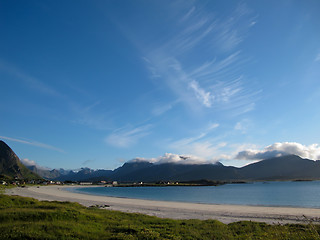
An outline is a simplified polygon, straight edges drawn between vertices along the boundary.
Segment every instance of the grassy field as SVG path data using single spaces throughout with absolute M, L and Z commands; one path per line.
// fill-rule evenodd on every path
M 302 225 L 269 225 L 264 223 L 246 222 L 239 222 L 226 225 L 220 222 L 213 220 L 202 221 L 200 220 L 180 220 L 162 219 L 139 214 L 130 214 L 113 211 L 102 210 L 95 207 L 86 208 L 77 203 L 63 202 L 54 202 L 40 201 L 30 198 L 14 196 L 8 196 L 0 193 L 0 239 L 108 239 L 320 239 L 320 226 L 309 223 Z

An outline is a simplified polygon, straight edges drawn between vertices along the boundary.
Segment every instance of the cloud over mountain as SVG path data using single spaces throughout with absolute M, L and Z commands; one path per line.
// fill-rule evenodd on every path
M 142 158 L 138 157 L 131 160 L 128 162 L 147 162 L 156 164 L 160 164 L 171 163 L 188 165 L 197 164 L 201 164 L 216 163 L 217 161 L 224 160 L 236 159 L 241 160 L 247 160 L 253 162 L 256 160 L 261 160 L 289 155 L 296 155 L 306 159 L 315 160 L 320 160 L 320 147 L 318 144 L 304 145 L 299 143 L 293 142 L 280 142 L 272 144 L 266 147 L 261 150 L 257 149 L 248 149 L 241 151 L 235 153 L 231 155 L 225 154 L 219 154 L 219 156 L 203 157 L 199 155 L 166 153 L 163 155 L 156 158 Z
M 49 168 L 38 165 L 34 160 L 31 160 L 26 158 L 24 159 L 20 159 L 20 160 L 24 165 L 28 167 L 30 166 L 34 166 L 38 169 L 45 170 L 49 170 Z
M 235 158 L 237 159 L 254 160 L 266 159 L 269 158 L 282 156 L 292 154 L 297 155 L 303 158 L 306 158 L 314 160 L 319 160 L 320 158 L 320 146 L 317 144 L 313 144 L 309 145 L 309 146 L 294 142 L 283 142 L 281 143 L 275 143 L 266 147 L 262 150 L 253 150 L 253 149 L 242 151 L 237 154 Z
M 181 155 L 170 153 L 166 153 L 162 156 L 155 158 L 146 159 L 148 158 L 136 158 L 129 161 L 132 162 L 148 162 L 158 164 L 172 163 L 179 164 L 204 164 L 209 162 L 204 159 L 196 156 L 188 155 Z

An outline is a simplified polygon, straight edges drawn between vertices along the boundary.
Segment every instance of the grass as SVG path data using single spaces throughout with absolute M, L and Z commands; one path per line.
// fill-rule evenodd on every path
M 113 211 L 102 210 L 95 207 L 87 208 L 77 203 L 40 201 L 30 198 L 0 194 L 0 239 L 108 239 L 214 239 L 320 239 L 320 226 L 309 223 L 304 224 L 270 225 L 263 223 L 245 221 L 233 223 L 227 225 L 215 220 L 180 220 L 164 219 L 138 214 L 131 214 Z

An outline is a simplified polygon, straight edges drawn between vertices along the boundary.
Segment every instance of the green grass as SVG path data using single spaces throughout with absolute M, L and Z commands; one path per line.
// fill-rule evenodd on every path
M 164 219 L 138 214 L 129 214 L 120 212 L 103 210 L 96 208 L 86 208 L 77 203 L 40 201 L 30 198 L 11 196 L 0 194 L 0 239 L 108 239 L 319 239 L 320 226 L 309 223 L 303 225 L 299 224 L 277 225 L 244 221 L 226 225 L 218 221 L 212 220 L 203 221 L 199 220 L 180 220 Z

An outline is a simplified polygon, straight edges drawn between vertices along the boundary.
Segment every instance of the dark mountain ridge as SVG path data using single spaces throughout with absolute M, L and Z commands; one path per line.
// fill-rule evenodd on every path
M 18 157 L 8 145 L 4 142 L 0 140 L 0 177 L 4 179 L 15 179 L 24 180 L 41 179 L 41 177 L 31 171 L 23 165 Z
M 298 179 L 302 180 L 307 179 L 320 179 L 320 161 L 315 161 L 307 159 L 302 159 L 301 157 L 294 155 L 286 155 L 288 156 L 277 157 L 268 159 L 255 163 L 246 166 L 239 169 L 239 172 L 242 177 L 249 180 L 294 180 Z
M 112 174 L 111 177 L 119 181 L 126 182 L 132 182 L 140 181 L 144 182 L 167 181 L 186 181 L 203 179 L 216 180 L 220 180 L 231 179 L 235 180 L 239 178 L 238 177 L 234 170 L 237 168 L 231 167 L 226 167 L 221 164 L 198 164 L 193 165 L 189 164 L 178 164 L 172 163 L 158 164 L 154 164 L 150 163 L 143 165 L 146 167 L 135 170 L 129 172 L 127 171 L 132 163 L 127 163 L 126 170 L 123 174 L 122 167 L 117 169 L 116 174 Z
M 311 180 L 320 179 L 320 161 L 316 161 L 305 159 L 295 155 L 286 155 L 288 156 L 277 157 L 264 160 L 239 168 L 230 166 L 225 166 L 219 162 L 214 164 L 186 164 L 166 163 L 162 164 L 152 163 L 146 161 L 134 162 L 127 162 L 120 167 L 114 170 L 93 170 L 88 168 L 84 168 L 77 172 L 70 171 L 53 178 L 54 180 L 87 181 L 101 181 L 99 180 L 126 182 L 147 182 L 170 181 L 191 181 L 205 179 L 215 181 L 260 181 L 264 180 L 268 181 L 275 180 Z
M 101 169 L 97 170 L 93 170 L 89 168 L 82 168 L 80 171 L 76 172 L 71 171 L 70 173 L 65 175 L 61 175 L 53 180 L 68 181 L 98 181 L 105 180 L 112 172 L 112 170 L 103 170 Z
M 12 178 L 39 178 L 38 174 L 46 179 L 64 181 L 100 181 L 141 182 L 176 181 L 193 181 L 205 179 L 212 181 L 257 181 L 264 180 L 268 181 L 273 180 L 311 180 L 320 179 L 320 160 L 316 161 L 305 159 L 295 155 L 288 155 L 259 161 L 240 168 L 229 166 L 225 166 L 219 162 L 212 164 L 202 164 L 152 163 L 145 161 L 130 161 L 125 163 L 120 167 L 114 170 L 93 170 L 89 168 L 83 168 L 79 171 L 75 171 L 60 169 L 47 170 L 45 169 L 40 169 L 35 166 L 28 166 L 29 169 L 22 164 L 19 159 L 9 146 L 0 140 L 0 175 Z
M 25 167 L 29 168 L 28 169 L 42 177 L 46 179 L 53 179 L 58 177 L 61 176 L 61 172 L 59 170 L 55 169 L 51 170 L 39 168 L 37 166 L 33 165 L 30 165 Z M 71 172 L 69 171 L 65 174 L 69 174 Z

